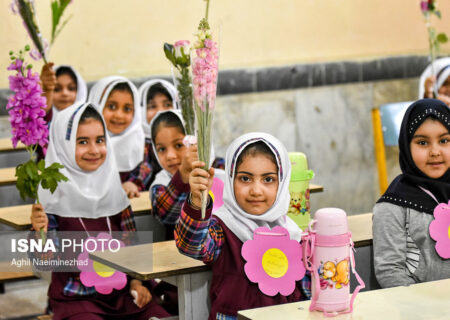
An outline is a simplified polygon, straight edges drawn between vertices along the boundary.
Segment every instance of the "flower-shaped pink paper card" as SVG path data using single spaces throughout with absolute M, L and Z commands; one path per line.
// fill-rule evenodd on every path
M 107 233 L 100 233 L 96 238 L 92 237 L 87 238 L 84 242 L 85 246 L 85 251 L 78 256 L 78 261 L 85 261 L 88 259 L 88 263 L 85 267 L 82 263 L 78 263 L 78 267 L 81 271 L 80 275 L 80 279 L 83 285 L 90 287 L 95 286 L 96 291 L 101 294 L 110 294 L 115 289 L 119 290 L 125 287 L 127 282 L 126 274 L 92 260 L 88 258 L 89 253 L 88 249 L 92 251 L 95 247 L 94 241 L 97 243 L 97 248 L 102 248 L 101 239 L 111 240 L 112 236 Z M 125 246 L 121 240 L 111 242 L 110 248 L 114 250 L 117 249 L 117 242 L 120 242 L 120 247 Z M 95 240 L 93 241 L 87 241 L 90 239 Z
M 442 203 L 435 207 L 434 212 L 434 220 L 430 223 L 429 230 L 431 238 L 436 241 L 435 249 L 439 256 L 445 259 L 450 259 L 450 200 L 448 204 Z
M 210 194 L 213 201 L 213 206 L 212 213 L 215 213 L 223 204 L 223 196 L 224 182 L 220 179 L 216 177 L 213 178 L 213 183 L 211 189 L 209 193 Z
M 301 280 L 305 274 L 305 269 L 302 260 L 302 255 L 300 243 L 294 240 L 290 240 L 289 233 L 285 228 L 278 226 L 271 229 L 264 227 L 257 228 L 254 232 L 253 240 L 249 240 L 244 243 L 241 251 L 243 258 L 247 261 L 244 267 L 245 272 L 250 281 L 257 283 L 260 291 L 269 296 L 273 296 L 279 293 L 285 296 L 292 294 L 296 286 L 296 281 Z

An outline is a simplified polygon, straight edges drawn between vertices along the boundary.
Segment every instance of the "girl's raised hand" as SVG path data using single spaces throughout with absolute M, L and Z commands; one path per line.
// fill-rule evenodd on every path
M 184 183 L 188 183 L 189 181 L 189 176 L 193 168 L 193 163 L 198 160 L 198 158 L 197 145 L 195 144 L 188 147 L 184 157 L 183 157 L 181 165 L 179 170 L 180 170 L 181 177 Z
M 206 163 L 199 161 L 195 161 L 192 165 L 192 170 L 189 177 L 190 190 L 191 194 L 191 202 L 194 207 L 201 208 L 201 195 L 202 191 L 206 190 L 210 190 L 212 186 L 214 174 L 214 168 L 210 167 L 209 172 L 203 169 Z
M 142 308 L 152 300 L 152 296 L 147 288 L 143 286 L 141 281 L 134 279 L 130 281 L 130 294 L 135 298 L 135 302 L 139 308 Z M 136 294 L 133 294 L 132 290 L 136 292 Z
M 49 62 L 42 67 L 42 69 L 40 77 L 42 84 L 42 88 L 44 92 L 53 92 L 56 86 L 56 73 L 53 69 L 53 67 L 54 63 L 50 62 Z
M 48 218 L 42 206 L 42 204 L 33 204 L 32 206 L 32 210 L 31 217 L 30 217 L 33 229 L 37 231 L 41 230 L 42 227 L 46 233 L 47 232 L 48 222 Z

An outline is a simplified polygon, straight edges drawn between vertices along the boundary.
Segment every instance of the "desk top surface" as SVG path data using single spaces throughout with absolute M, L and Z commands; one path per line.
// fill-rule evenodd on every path
M 179 253 L 173 240 L 172 241 L 141 245 L 122 248 L 119 252 L 115 253 L 107 252 L 96 252 L 91 254 L 93 260 L 97 260 L 108 266 L 121 270 L 139 279 L 144 280 L 155 278 L 205 270 L 207 267 L 201 262 L 183 255 Z M 349 227 L 353 235 L 353 240 L 357 245 L 358 242 L 369 241 L 372 239 L 372 213 L 357 215 L 348 217 Z M 151 250 L 153 250 L 153 257 L 159 257 L 151 262 Z
M 387 317 L 392 320 L 401 319 L 424 319 L 443 320 L 449 318 L 450 310 L 449 295 L 450 297 L 450 279 L 442 280 L 412 285 L 408 287 L 400 287 L 368 291 L 360 293 L 356 298 L 354 304 L 354 309 L 352 314 L 341 315 L 331 318 L 325 318 L 322 312 L 309 312 L 310 301 L 305 301 L 275 306 L 239 311 L 238 316 L 238 320 L 264 320 L 281 318 L 284 320 L 293 320 L 308 319 L 312 320 L 321 319 L 334 319 L 338 320 L 347 319 L 362 319 L 366 320 L 379 319 Z
M 11 185 L 16 183 L 17 179 L 15 176 L 15 168 L 11 167 L 9 168 L 0 168 L 0 186 L 5 185 Z
M 24 150 L 26 146 L 19 142 L 16 148 L 13 148 L 13 146 L 10 138 L 0 138 L 0 151 L 8 151 L 6 152 L 13 151 Z
M 0 208 L 0 223 L 3 223 L 13 227 L 16 229 L 23 230 L 29 229 L 31 225 L 30 222 L 31 209 L 31 205 L 22 205 L 16 206 L 4 207 Z M 139 198 L 134 198 L 130 200 L 131 206 L 134 213 L 138 215 L 148 213 L 151 211 L 151 202 L 149 196 L 149 192 L 147 191 L 145 192 L 141 192 Z
M 188 257 L 181 254 L 176 247 L 174 240 L 161 242 L 127 247 L 123 248 L 117 253 L 109 252 L 94 252 L 89 254 L 91 258 L 104 264 L 122 271 L 138 279 L 143 280 L 171 276 L 193 272 L 208 270 L 209 267 L 202 262 Z

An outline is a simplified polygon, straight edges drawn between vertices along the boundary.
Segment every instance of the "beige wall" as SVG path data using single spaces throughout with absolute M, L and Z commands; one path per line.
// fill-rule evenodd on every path
M 418 0 L 211 0 L 210 21 L 221 41 L 220 64 L 221 69 L 256 67 L 323 61 L 373 58 L 383 56 L 410 54 L 427 54 L 427 38 Z M 58 64 L 69 63 L 76 67 L 87 80 L 94 80 L 110 74 L 119 74 L 130 77 L 169 74 L 169 67 L 162 50 L 163 43 L 192 38 L 204 10 L 204 2 L 200 0 L 73 0 L 66 14 L 74 14 L 72 19 L 61 34 L 50 54 L 51 60 Z M 8 63 L 8 51 L 18 49 L 29 42 L 19 17 L 14 15 L 7 9 L 11 0 L 0 0 L 0 75 L 0 87 L 6 87 L 8 82 L 5 70 Z M 50 29 L 50 0 L 38 0 L 37 6 L 38 15 L 44 34 L 48 36 Z M 440 1 L 438 5 L 443 13 L 443 20 L 437 23 L 438 29 L 450 33 L 450 1 Z M 450 53 L 450 46 L 445 46 L 442 51 Z M 37 63 L 34 70 L 40 70 L 41 63 Z

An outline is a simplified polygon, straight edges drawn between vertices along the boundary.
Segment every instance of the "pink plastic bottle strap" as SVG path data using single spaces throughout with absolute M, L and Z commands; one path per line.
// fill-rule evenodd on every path
M 356 278 L 359 284 L 358 285 L 355 289 L 351 297 L 350 302 L 349 309 L 345 311 L 329 313 L 328 312 L 324 312 L 324 316 L 329 317 L 333 317 L 342 314 L 352 313 L 353 311 L 353 304 L 357 294 L 358 294 L 360 290 L 365 288 L 365 285 L 363 281 L 356 271 L 355 266 L 354 255 L 353 250 L 354 252 L 354 245 L 352 241 L 349 248 L 350 261 L 352 269 L 352 271 Z

